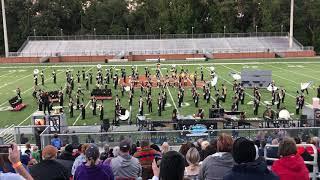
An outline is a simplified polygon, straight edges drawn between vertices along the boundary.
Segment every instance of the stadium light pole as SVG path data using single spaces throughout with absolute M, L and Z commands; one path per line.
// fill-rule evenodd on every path
M 126 28 L 127 32 L 127 38 L 129 41 L 129 28 Z
M 293 25 L 294 19 L 293 21 L 294 16 L 293 18 L 294 14 L 294 0 L 291 0 L 291 4 L 290 19 L 290 27 L 289 42 L 289 48 L 292 48 L 293 42 Z
M 256 30 L 256 36 L 259 36 L 257 34 L 258 30 L 258 26 L 256 24 L 255 28 Z
M 126 47 L 127 45 L 126 49 L 128 53 L 129 45 L 129 28 L 126 28 L 127 32 L 127 44 Z
M 159 31 L 159 38 L 161 41 L 161 30 L 162 30 L 160 26 Z
M 4 40 L 5 50 L 5 57 L 8 57 L 9 55 L 9 49 L 8 40 L 7 29 L 5 9 L 5 5 L 4 0 L 1 0 L 2 9 L 2 13 L 3 29 Z
M 283 24 L 281 24 L 281 36 L 283 32 Z
M 61 27 L 60 32 L 60 36 L 63 36 L 63 29 Z
M 33 35 L 36 36 L 36 29 L 33 29 Z
M 226 26 L 224 24 L 224 38 L 225 36 L 226 30 Z

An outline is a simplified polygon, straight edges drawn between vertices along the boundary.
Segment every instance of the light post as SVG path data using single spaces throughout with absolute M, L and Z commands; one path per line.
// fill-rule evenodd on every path
M 289 37 L 290 35 L 289 42 L 289 47 L 292 48 L 293 42 L 293 25 L 294 19 L 293 21 L 294 15 L 294 0 L 291 0 L 291 4 L 290 19 L 290 33 Z
M 94 30 L 94 36 L 96 39 L 96 28 L 92 29 Z
M 60 32 L 60 36 L 63 36 L 63 29 L 61 27 Z
M 281 24 L 281 36 L 283 32 L 283 24 Z
M 226 30 L 226 26 L 224 24 L 224 38 L 225 36 Z
M 5 57 L 8 57 L 9 55 L 9 49 L 8 40 L 7 29 L 6 18 L 5 5 L 4 0 L 1 0 L 2 9 L 0 10 L 2 10 L 2 14 L 3 28 L 4 43 L 5 49 Z
M 161 35 L 162 33 L 161 32 L 162 28 L 160 26 L 159 31 L 159 37 L 161 41 Z
M 193 40 L 194 29 L 193 25 L 192 28 L 192 38 Z
M 33 35 L 36 36 L 36 29 L 33 29 Z
M 256 32 L 256 36 L 259 36 L 257 34 L 258 30 L 258 26 L 256 24 L 255 28 Z
M 127 32 L 127 38 L 129 41 L 129 28 L 126 28 Z

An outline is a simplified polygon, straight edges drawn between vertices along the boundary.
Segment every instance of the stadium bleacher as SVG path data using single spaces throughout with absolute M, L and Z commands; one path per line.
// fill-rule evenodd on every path
M 131 39 L 127 40 L 119 39 L 114 39 L 110 40 L 101 38 L 95 39 L 93 37 L 79 39 L 66 37 L 64 41 L 59 38 L 48 38 L 48 39 L 37 37 L 29 38 L 22 48 L 20 48 L 19 56 L 32 57 L 41 57 L 50 55 L 53 56 L 59 55 L 64 56 L 105 55 L 117 55 L 125 50 L 126 52 L 130 52 L 135 55 L 148 54 L 186 54 L 197 51 L 201 53 L 207 52 L 216 53 L 258 52 L 286 52 L 303 50 L 303 46 L 298 41 L 294 40 L 293 47 L 289 49 L 289 37 L 284 35 L 282 36 L 249 36 L 243 35 L 243 37 L 239 36 L 233 37 L 196 38 L 154 39 Z

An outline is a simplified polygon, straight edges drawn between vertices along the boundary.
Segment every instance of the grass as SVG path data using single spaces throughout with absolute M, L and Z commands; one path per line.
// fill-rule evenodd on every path
M 36 111 L 37 107 L 36 101 L 32 98 L 33 84 L 33 70 L 37 68 L 44 71 L 45 77 L 45 86 L 40 87 L 45 90 L 57 90 L 65 86 L 65 70 L 69 67 L 73 69 L 74 74 L 83 67 L 87 70 L 92 69 L 95 78 L 96 68 L 96 64 L 43 64 L 39 65 L 35 64 L 14 65 L 10 64 L 0 65 L 0 127 L 4 128 L 11 125 L 27 125 L 31 124 L 31 114 Z M 316 87 L 320 84 L 319 80 L 320 74 L 319 70 L 320 66 L 319 59 L 315 58 L 308 58 L 306 59 L 299 58 L 295 59 L 275 59 L 243 60 L 214 60 L 207 62 L 200 62 L 206 68 L 215 66 L 217 75 L 219 75 L 218 86 L 221 90 L 221 84 L 227 85 L 228 90 L 227 101 L 221 105 L 227 110 L 231 110 L 232 85 L 233 80 L 229 75 L 230 72 L 241 72 L 244 67 L 252 69 L 272 70 L 273 79 L 278 87 L 283 86 L 287 90 L 285 102 L 282 106 L 287 108 L 291 114 L 295 112 L 295 101 L 296 91 L 300 89 L 300 82 L 314 81 L 314 87 L 309 90 L 309 94 L 306 98 L 306 103 L 312 104 L 312 97 L 316 97 Z M 157 100 L 160 89 L 153 88 L 153 113 L 147 116 L 154 120 L 170 120 L 172 111 L 178 103 L 177 95 L 178 91 L 177 88 L 170 88 L 166 89 L 168 97 L 168 106 L 160 118 L 157 113 Z M 84 99 L 84 104 L 88 105 L 86 111 L 86 119 L 82 120 L 80 116 L 81 111 L 74 111 L 74 118 L 69 118 L 68 107 L 65 108 L 68 125 L 90 125 L 99 124 L 99 116 L 93 116 L 90 108 L 89 99 L 90 90 L 85 92 Z M 15 90 L 18 86 L 21 89 L 23 101 L 28 107 L 19 112 L 13 112 L 5 110 L 8 105 L 8 100 L 15 95 Z M 166 68 L 169 69 L 171 65 L 177 63 L 178 72 L 182 67 L 182 65 L 192 73 L 196 72 L 200 73 L 200 67 L 199 62 L 188 62 L 179 61 L 173 62 L 162 63 L 162 75 L 166 74 Z M 183 115 L 191 115 L 197 112 L 191 94 L 191 88 L 185 88 L 185 101 L 188 106 L 179 107 L 179 113 Z M 240 110 L 246 111 L 248 117 L 253 117 L 253 106 L 246 104 L 252 100 L 252 89 L 246 89 L 245 105 L 240 105 Z M 105 117 L 111 119 L 114 117 L 114 100 L 104 101 L 105 113 Z M 137 89 L 134 96 L 132 113 L 133 121 L 138 113 L 138 101 L 141 94 L 139 89 Z M 121 100 L 121 103 L 124 108 L 129 109 L 128 102 L 128 92 L 121 98 L 121 87 L 116 90 L 112 88 L 113 95 L 118 94 Z M 144 68 L 146 64 L 154 75 L 156 65 L 153 63 L 145 63 L 137 62 L 138 70 L 141 75 L 144 74 Z M 202 90 L 199 88 L 200 96 L 200 100 L 199 107 L 204 108 L 206 117 L 208 117 L 208 110 L 213 102 L 211 99 L 211 104 L 207 104 L 202 97 Z M 271 101 L 271 93 L 266 90 L 261 90 L 262 96 L 262 102 L 267 101 Z M 53 84 L 53 80 L 51 78 L 51 74 L 54 69 L 57 71 L 57 85 Z M 127 75 L 131 73 L 131 63 L 125 65 Z M 204 70 L 206 80 L 210 79 L 210 74 L 209 70 Z M 258 117 L 261 117 L 265 107 L 261 104 Z M 116 69 L 120 69 L 121 64 L 114 64 Z M 68 103 L 68 98 L 65 96 L 65 107 Z M 147 115 L 147 107 L 145 103 L 144 111 Z M 81 86 L 85 88 L 85 82 L 81 82 Z M 109 67 L 114 65 L 105 64 Z M 212 96 L 215 93 L 211 92 Z M 89 87 L 92 89 L 93 85 Z M 171 100 L 170 92 L 172 96 Z

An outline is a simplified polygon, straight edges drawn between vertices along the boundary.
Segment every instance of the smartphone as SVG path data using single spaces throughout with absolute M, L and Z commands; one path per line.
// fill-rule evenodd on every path
M 9 154 L 9 148 L 12 148 L 13 147 L 12 144 L 2 144 L 4 145 L 0 145 L 0 154 Z

